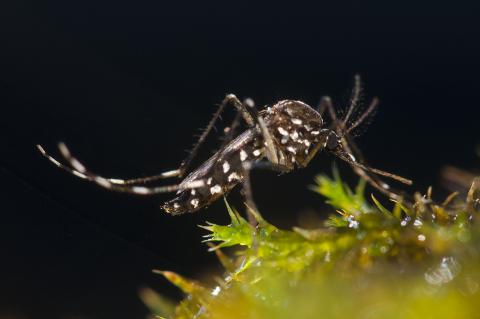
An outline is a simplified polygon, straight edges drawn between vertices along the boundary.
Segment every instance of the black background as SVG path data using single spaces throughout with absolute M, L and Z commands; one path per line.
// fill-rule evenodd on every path
M 201 213 L 174 218 L 159 211 L 159 204 L 172 195 L 144 198 L 108 192 L 61 172 L 39 156 L 33 145 L 40 142 L 54 154 L 56 142 L 63 139 L 92 170 L 117 177 L 145 175 L 176 167 L 202 128 L 226 92 L 253 98 L 259 106 L 287 98 L 299 99 L 314 106 L 322 95 L 330 94 L 339 105 L 345 103 L 355 72 L 364 76 L 367 97 L 380 96 L 381 102 L 379 113 L 358 142 L 372 165 L 415 179 L 416 184 L 408 191 L 423 190 L 429 185 L 439 186 L 439 170 L 445 163 L 471 169 L 479 166 L 474 147 L 479 141 L 480 51 L 477 7 L 467 2 L 363 2 L 318 4 L 266 2 L 179 2 L 149 1 L 122 3 L 111 1 L 48 1 L 19 0 L 2 2 L 0 18 L 0 108 L 0 186 L 0 318 L 31 318 L 141 318 L 147 313 L 137 296 L 137 288 L 145 284 L 173 297 L 179 297 L 166 281 L 150 273 L 151 268 L 171 269 L 198 279 L 205 272 L 218 271 L 213 257 L 199 241 L 204 232 L 195 226 L 206 221 L 227 222 L 223 203 L 217 203 Z M 256 202 L 267 219 L 285 227 L 295 225 L 301 212 L 322 210 L 322 199 L 306 189 L 318 172 L 330 172 L 332 158 L 322 153 L 306 170 L 279 177 L 270 172 L 255 172 L 253 177 Z M 216 143 L 214 136 L 201 154 L 205 160 Z M 354 182 L 352 171 L 341 165 L 342 174 Z M 241 208 L 239 195 L 232 195 L 232 202 Z

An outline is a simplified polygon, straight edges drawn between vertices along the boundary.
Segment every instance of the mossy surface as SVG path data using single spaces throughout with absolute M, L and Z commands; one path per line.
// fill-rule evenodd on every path
M 266 221 L 257 213 L 258 226 L 256 230 L 234 209 L 226 204 L 232 222 L 226 226 L 210 224 L 202 227 L 207 230 L 206 241 L 216 243 L 209 248 L 216 253 L 226 272 L 216 277 L 217 284 L 207 287 L 171 272 L 159 272 L 186 293 L 186 298 L 173 308 L 155 298 L 143 298 L 158 317 L 173 318 L 417 318 L 480 318 L 478 303 L 480 299 L 480 230 L 478 218 L 479 181 L 474 182 L 467 199 L 449 197 L 442 205 L 432 202 L 430 191 L 425 195 L 416 194 L 414 203 L 393 202 L 388 210 L 375 197 L 365 198 L 363 180 L 352 191 L 335 172 L 334 177 L 318 176 L 313 190 L 324 196 L 338 212 L 326 220 L 324 226 L 317 229 L 305 229 L 281 230 Z M 222 251 L 223 247 L 230 247 L 227 255 Z

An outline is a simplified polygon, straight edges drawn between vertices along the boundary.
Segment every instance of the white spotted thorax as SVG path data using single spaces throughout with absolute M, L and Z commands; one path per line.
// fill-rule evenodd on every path
M 179 214 L 196 211 L 203 207 L 207 206 L 244 180 L 245 165 L 249 165 L 261 160 L 266 160 L 267 152 L 267 143 L 259 131 L 259 127 L 255 127 L 247 130 L 241 134 L 216 153 L 208 160 L 185 178 L 181 185 L 199 185 L 199 187 L 183 189 L 177 192 L 177 197 L 162 206 L 170 214 Z M 271 136 L 278 159 L 278 164 L 285 167 L 287 171 L 306 166 L 309 158 L 310 152 L 320 141 L 323 121 L 319 113 L 301 101 L 284 100 L 260 112 Z

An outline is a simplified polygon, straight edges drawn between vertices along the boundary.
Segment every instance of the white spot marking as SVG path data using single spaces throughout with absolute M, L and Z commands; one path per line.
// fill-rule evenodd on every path
M 418 240 L 422 242 L 426 240 L 426 236 L 422 234 L 419 234 L 417 237 Z
M 289 137 L 287 136 L 283 136 L 281 140 L 281 144 L 286 144 L 288 141 Z
M 70 163 L 74 168 L 75 169 L 82 173 L 85 173 L 86 171 L 86 170 L 85 166 L 76 159 L 75 158 L 71 158 Z
M 288 136 L 288 131 L 281 127 L 278 127 L 277 129 L 281 135 L 286 136 Z
M 293 124 L 300 125 L 302 124 L 302 120 L 297 118 L 292 118 L 291 121 Z
M 190 182 L 189 182 L 185 184 L 183 188 L 189 188 L 191 189 L 201 187 L 205 185 L 204 180 L 195 180 Z
M 295 141 L 297 140 L 299 135 L 297 131 L 294 131 L 294 132 L 290 134 L 290 137 L 293 138 L 291 139 Z
M 421 220 L 417 219 L 415 219 L 414 224 L 415 227 L 420 227 L 424 224 L 423 223 Z
M 207 184 L 207 185 L 211 185 L 212 181 L 212 180 L 211 176 L 209 179 L 208 177 Z
M 257 157 L 261 154 L 261 150 L 258 149 L 253 151 L 253 155 Z
M 196 195 L 196 190 L 194 189 L 191 190 L 191 195 Z
M 231 182 L 235 180 L 239 180 L 240 178 L 240 177 L 236 172 L 232 172 L 228 177 L 228 182 Z
M 180 172 L 177 168 L 176 170 L 173 170 L 162 173 L 161 176 L 166 177 L 171 177 L 176 176 L 180 174 Z
M 178 203 L 174 203 L 173 207 L 176 209 L 180 208 L 180 205 Z
M 296 154 L 296 149 L 294 147 L 290 146 L 286 148 L 288 149 L 287 150 L 292 153 L 295 154 Z
M 199 200 L 196 198 L 194 199 L 193 199 L 190 201 L 191 205 L 195 208 L 197 208 L 199 204 Z
M 248 156 L 248 154 L 243 150 L 241 150 L 240 153 L 240 158 L 242 162 L 246 160 Z
M 226 161 L 225 161 L 222 166 L 223 168 L 223 172 L 226 173 L 230 170 L 230 164 Z
M 311 134 L 314 135 L 319 135 L 320 132 L 318 131 L 312 131 Z
M 96 177 L 95 180 L 98 184 L 106 188 L 111 188 L 112 184 L 106 179 L 101 177 Z
M 77 171 L 73 170 L 72 173 L 77 176 L 81 178 L 86 179 L 87 177 L 86 175 Z M 62 165 L 58 162 L 59 165 L 57 166 L 61 166 Z
M 123 180 L 121 179 L 109 178 L 111 179 L 107 179 L 113 184 L 125 184 Z
M 310 147 L 311 143 L 309 140 L 304 140 L 303 143 L 308 147 Z
M 135 193 L 142 194 L 149 194 L 149 189 L 145 187 L 139 186 L 133 186 L 132 189 Z
M 311 131 L 312 129 L 312 127 L 310 125 L 306 124 L 305 123 L 304 127 L 307 131 Z
M 210 191 L 212 195 L 216 193 L 221 193 L 222 188 L 221 187 L 220 185 L 216 185 L 212 187 L 211 186 Z

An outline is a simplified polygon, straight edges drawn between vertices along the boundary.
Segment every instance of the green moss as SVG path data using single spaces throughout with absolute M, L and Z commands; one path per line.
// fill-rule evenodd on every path
M 478 180 L 464 201 L 449 198 L 441 205 L 432 202 L 430 191 L 424 196 L 416 194 L 414 203 L 395 202 L 390 205 L 382 204 L 374 197 L 367 201 L 364 195 L 365 184 L 362 180 L 352 192 L 335 171 L 333 179 L 323 175 L 316 177 L 317 184 L 311 188 L 322 195 L 338 212 L 326 219 L 324 227 L 316 229 L 295 228 L 291 231 L 279 229 L 267 222 L 256 212 L 258 227 L 255 231 L 241 215 L 226 203 L 231 222 L 227 226 L 210 224 L 201 227 L 207 229 L 206 241 L 217 243 L 209 249 L 215 252 L 226 271 L 215 287 L 205 287 L 171 272 L 159 272 L 185 292 L 186 298 L 172 311 L 163 310 L 157 313 L 169 318 L 416 318 L 480 318 L 477 308 L 480 280 L 480 231 L 475 219 L 478 213 L 474 205 L 478 199 Z M 228 257 L 219 249 L 231 246 L 232 253 Z M 391 210 L 384 206 L 394 206 Z

